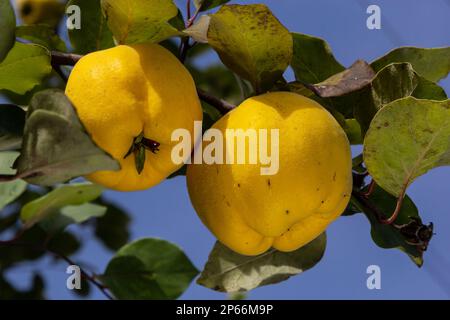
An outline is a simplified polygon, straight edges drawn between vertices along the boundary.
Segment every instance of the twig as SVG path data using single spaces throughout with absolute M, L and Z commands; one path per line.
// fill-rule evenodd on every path
M 56 51 L 51 51 L 51 59 L 52 65 L 59 65 L 57 66 L 64 65 L 73 66 L 84 56 L 75 54 L 58 52 Z
M 36 251 L 43 252 L 47 252 L 52 254 L 57 257 L 62 259 L 70 265 L 79 265 L 74 262 L 68 257 L 47 247 L 46 244 L 40 245 L 36 245 L 31 243 L 25 242 L 20 242 L 19 240 L 26 230 L 22 228 L 12 239 L 6 240 L 0 240 L 0 246 L 13 246 L 28 247 Z M 107 291 L 107 287 L 106 287 L 95 279 L 95 277 L 89 274 L 84 270 L 80 266 L 81 275 L 99 289 L 105 296 L 107 298 L 111 300 L 115 300 Z M 48 242 L 48 239 L 45 240 Z
M 225 114 L 234 109 L 236 106 L 224 100 L 218 98 L 206 92 L 201 89 L 197 88 L 198 96 L 199 94 L 200 99 L 216 108 L 217 109 L 223 114 Z
M 369 198 L 373 193 L 375 189 L 376 185 L 375 179 L 374 181 L 373 178 L 369 184 L 368 190 L 366 192 L 362 193 L 363 196 L 367 198 Z
M 396 207 L 394 211 L 391 216 L 387 219 L 382 219 L 381 218 L 380 223 L 388 225 L 394 223 L 398 216 L 401 210 L 403 202 L 405 195 L 405 191 L 403 191 L 397 200 Z
M 180 45 L 180 49 L 179 58 L 182 63 L 184 63 L 186 59 L 188 51 L 195 44 L 189 44 L 189 42 L 190 38 L 187 36 L 181 41 Z M 188 20 L 185 25 L 186 29 L 190 28 L 194 23 L 198 16 L 201 10 L 202 5 L 199 6 L 196 10 L 193 16 L 191 18 L 190 10 L 191 12 L 190 6 L 191 8 L 191 1 L 187 0 L 187 4 Z
M 82 275 L 86 279 L 99 289 L 109 300 L 114 300 L 114 299 L 107 291 L 107 287 L 106 287 L 95 279 L 95 276 L 88 274 L 85 270 L 80 267 L 80 271 Z M 48 249 L 47 250 L 47 251 L 60 258 L 67 262 L 70 265 L 75 265 L 79 266 L 78 264 L 74 262 L 68 257 L 55 251 Z

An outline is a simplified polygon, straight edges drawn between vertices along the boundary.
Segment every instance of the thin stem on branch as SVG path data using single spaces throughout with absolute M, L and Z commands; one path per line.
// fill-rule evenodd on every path
M 199 94 L 200 99 L 214 107 L 223 114 L 225 114 L 234 109 L 236 106 L 222 99 L 220 99 L 206 92 L 201 89 L 197 88 L 198 96 Z
M 65 261 L 70 265 L 75 265 L 80 266 L 73 261 L 68 257 L 58 252 L 47 247 L 46 243 L 38 245 L 31 243 L 19 241 L 26 230 L 21 228 L 12 239 L 6 240 L 0 240 L 0 246 L 12 246 L 27 247 L 39 252 L 47 252 Z M 109 293 L 104 285 L 96 280 L 94 276 L 90 274 L 80 267 L 81 275 L 99 289 L 105 296 L 107 298 L 111 300 L 115 300 Z

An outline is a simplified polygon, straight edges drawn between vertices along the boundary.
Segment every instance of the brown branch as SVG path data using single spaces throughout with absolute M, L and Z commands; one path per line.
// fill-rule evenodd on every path
M 81 275 L 95 286 L 110 300 L 115 300 L 108 292 L 106 286 L 96 280 L 94 275 L 89 274 L 76 263 L 74 262 L 68 257 L 52 250 L 47 249 L 47 251 L 60 258 L 67 262 L 70 265 L 77 265 L 80 269 Z
M 363 196 L 367 198 L 369 198 L 373 193 L 376 187 L 376 183 L 375 180 L 372 179 L 370 183 L 369 184 L 368 190 L 366 192 L 362 193 Z
M 73 66 L 84 56 L 81 55 L 74 54 L 68 53 L 64 53 L 55 51 L 51 51 L 51 63 L 58 66 L 64 65 Z
M 199 94 L 200 99 L 214 107 L 218 110 L 223 114 L 225 114 L 234 109 L 236 106 L 224 100 L 218 98 L 206 92 L 201 89 L 197 88 L 198 96 Z

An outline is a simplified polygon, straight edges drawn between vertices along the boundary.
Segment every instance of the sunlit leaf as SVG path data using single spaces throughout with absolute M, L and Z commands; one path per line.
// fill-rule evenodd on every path
M 26 204 L 21 211 L 21 219 L 27 228 L 44 219 L 59 212 L 63 208 L 70 205 L 71 206 L 84 204 L 97 198 L 101 195 L 103 188 L 97 185 L 89 183 L 77 183 L 79 184 L 62 185 L 45 195 L 33 201 Z M 73 213 L 70 218 L 75 219 Z
M 231 0 L 194 0 L 194 4 L 198 9 L 201 5 L 200 11 L 204 11 L 209 10 L 224 4 L 230 1 Z
M 450 47 L 440 48 L 426 48 L 402 47 L 393 50 L 384 56 L 371 63 L 371 65 L 375 71 L 379 71 L 386 66 L 392 63 L 396 63 L 407 62 L 411 64 L 414 69 L 421 75 L 427 79 L 436 82 L 447 76 L 450 71 Z
M 45 48 L 39 45 L 29 44 L 24 44 L 17 42 L 0 65 L 0 89 L 5 89 L 19 94 L 23 94 L 32 89 L 43 81 L 45 77 L 51 73 L 52 69 L 50 62 L 51 59 L 49 51 Z
M 442 101 L 421 100 L 411 97 L 394 101 L 380 110 L 373 119 L 364 141 L 364 159 L 370 174 L 383 189 L 395 196 L 401 196 L 409 185 L 417 178 L 433 168 L 450 164 L 450 100 Z
M 71 205 L 63 207 L 55 214 L 51 215 L 47 218 L 41 221 L 40 224 L 42 228 L 49 232 L 54 232 L 62 230 L 71 224 L 80 224 L 92 218 L 96 218 L 104 216 L 107 210 L 107 208 L 103 206 L 91 203 L 84 203 L 80 205 Z
M 289 32 L 277 19 L 265 5 L 225 5 L 216 13 L 212 15 L 208 32 L 208 43 L 216 50 L 224 64 L 234 72 L 243 78 L 250 81 L 257 92 L 262 92 L 271 88 L 274 83 L 282 77 L 292 58 L 293 49 L 292 36 Z
M 387 66 L 377 73 L 371 84 L 344 100 L 348 105 L 353 105 L 354 113 L 355 117 L 360 123 L 363 133 L 367 131 L 372 119 L 379 110 L 389 103 L 395 100 L 406 97 L 411 96 L 422 99 L 442 100 L 446 98 L 445 92 L 437 85 L 429 81 L 418 75 L 409 63 L 395 63 Z
M 181 35 L 182 33 L 169 23 L 170 20 L 178 15 L 178 9 L 172 0 L 155 0 L 151 1 L 139 0 L 101 0 L 101 5 L 109 27 L 118 43 L 123 44 L 141 43 L 148 42 L 156 43 L 173 36 Z

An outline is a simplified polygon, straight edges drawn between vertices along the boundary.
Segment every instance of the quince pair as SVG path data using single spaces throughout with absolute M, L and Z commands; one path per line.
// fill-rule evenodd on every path
M 279 169 L 276 175 L 261 175 L 259 164 L 190 164 L 187 170 L 187 184 L 192 204 L 203 222 L 220 241 L 236 252 L 246 255 L 258 255 L 273 247 L 282 251 L 292 251 L 310 242 L 324 231 L 343 211 L 349 202 L 352 186 L 350 146 L 345 133 L 329 112 L 313 100 L 289 92 L 273 92 L 250 98 L 218 121 L 213 127 L 223 132 L 227 129 L 279 129 Z M 124 191 L 141 190 L 156 185 L 181 167 L 171 162 L 171 149 L 177 142 L 171 141 L 171 134 L 176 129 L 183 128 L 194 134 L 194 121 L 202 120 L 202 111 L 193 80 L 182 64 L 170 52 L 158 45 L 145 45 L 121 46 L 87 55 L 76 64 L 68 81 L 66 92 L 78 112 L 80 118 L 95 142 L 121 164 L 121 170 L 114 172 L 103 171 L 91 174 L 86 178 L 109 188 Z M 140 174 L 135 161 L 142 153 L 146 156 Z

